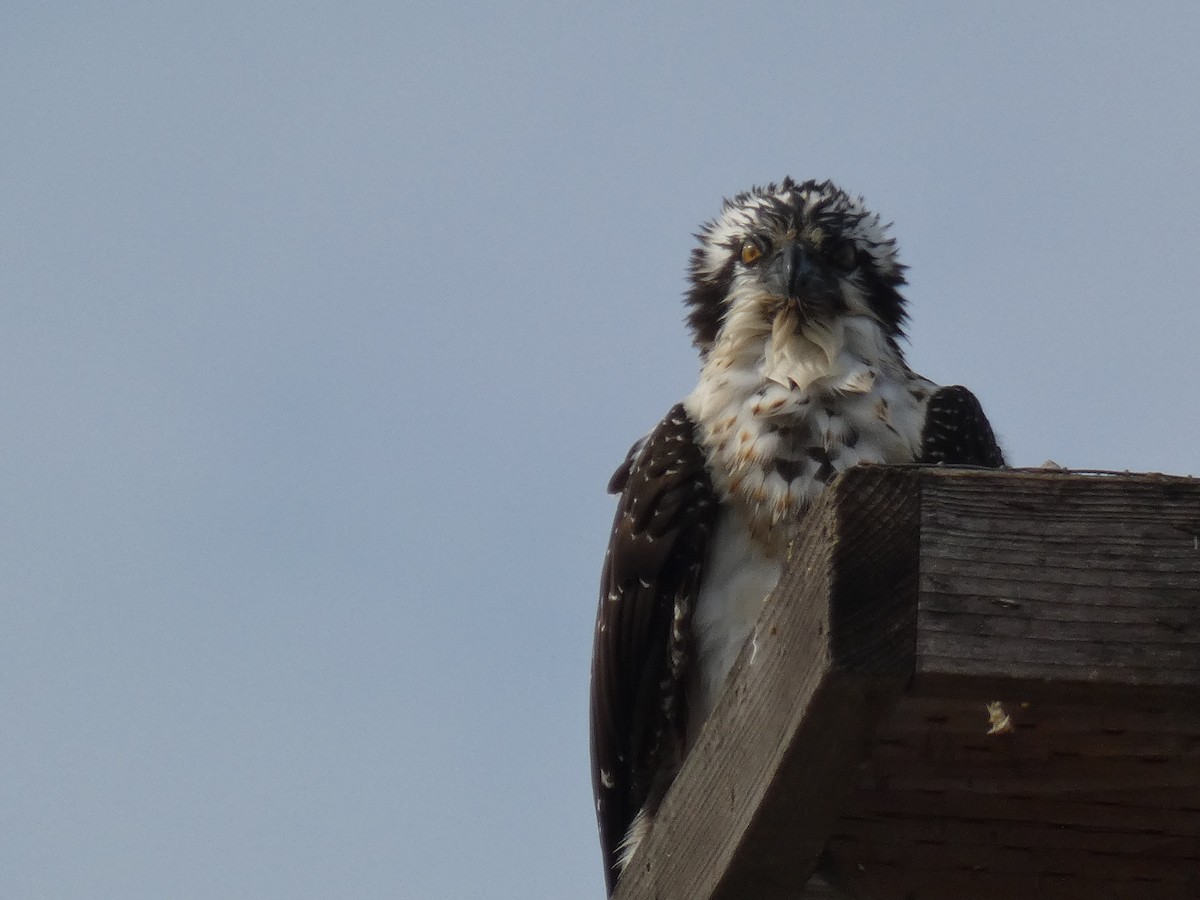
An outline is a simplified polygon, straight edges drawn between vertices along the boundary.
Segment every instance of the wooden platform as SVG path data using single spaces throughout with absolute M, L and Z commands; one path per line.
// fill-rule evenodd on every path
M 1200 897 L 1200 480 L 1150 475 L 1091 475 L 1044 471 L 995 472 L 911 467 L 860 467 L 839 478 L 818 504 L 716 710 L 618 888 L 619 898 L 784 898 L 837 896 L 804 888 L 818 864 L 846 896 L 892 900 L 1192 899 Z

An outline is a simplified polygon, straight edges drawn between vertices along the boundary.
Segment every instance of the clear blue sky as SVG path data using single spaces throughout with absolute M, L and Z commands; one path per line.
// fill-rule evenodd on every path
M 697 372 L 679 304 L 692 234 L 728 194 L 783 176 L 834 178 L 894 223 L 911 279 L 911 363 L 931 379 L 969 384 L 984 401 L 1014 463 L 1199 473 L 1200 7 L 1193 3 L 1107 4 L 642 4 L 10 3 L 0 15 L 0 897 L 27 900 L 206 898 L 601 898 L 603 891 L 587 773 L 586 685 L 596 579 L 613 505 L 602 488 L 630 442 L 687 392 Z

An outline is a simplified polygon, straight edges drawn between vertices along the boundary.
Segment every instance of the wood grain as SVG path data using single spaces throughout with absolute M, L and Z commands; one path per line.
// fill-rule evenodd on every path
M 914 664 L 916 577 L 911 564 L 917 535 L 912 477 L 875 470 L 867 481 L 836 483 L 809 514 L 803 537 L 792 550 L 792 562 L 777 591 L 772 594 L 717 707 L 658 813 L 654 827 L 618 883 L 616 897 L 691 900 L 706 898 L 796 898 L 809 880 L 835 822 L 847 802 L 875 726 L 911 676 Z M 854 483 L 869 496 L 869 503 L 844 502 L 843 493 Z M 881 544 L 875 538 L 881 526 L 906 538 Z M 867 557 L 869 567 L 854 564 Z
M 1099 476 L 1047 471 L 1003 472 L 905 467 L 860 467 L 842 474 L 811 512 L 784 579 L 771 597 L 710 722 L 663 804 L 658 820 L 617 887 L 619 898 L 830 898 L 843 895 L 880 900 L 1083 900 L 1200 898 L 1200 481 L 1153 475 Z M 836 888 L 803 888 L 819 861 Z M 994 734 L 987 707 L 999 700 L 1009 726 Z
M 1156 476 L 1107 477 L 1051 473 L 961 472 L 930 470 L 921 477 L 921 529 L 918 676 L 992 678 L 1008 683 L 1051 682 L 1058 697 L 1070 686 L 1129 688 L 1135 686 L 1200 688 L 1200 482 Z
M 827 859 L 854 896 L 895 900 L 1160 898 L 1200 898 L 1200 523 L 1200 482 L 1156 476 L 1103 477 L 1057 473 L 999 473 L 923 471 L 915 680 L 879 730 L 853 798 L 831 836 Z M 1011 723 L 1008 733 L 989 735 L 988 703 L 999 700 Z

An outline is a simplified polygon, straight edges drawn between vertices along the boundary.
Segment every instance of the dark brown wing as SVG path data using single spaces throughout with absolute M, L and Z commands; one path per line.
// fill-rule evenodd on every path
M 701 448 L 695 443 L 693 423 L 681 404 L 675 406 L 647 437 L 634 446 L 608 487 L 620 497 L 602 575 L 592 665 L 591 700 L 591 735 L 593 784 L 609 894 L 615 886 L 620 845 L 633 818 L 644 805 L 657 805 L 680 761 L 686 725 L 682 682 L 690 647 L 690 617 L 694 607 L 717 507 Z
M 974 465 L 997 468 L 1005 464 L 1002 452 L 987 418 L 977 398 L 965 387 L 956 385 L 939 388 L 929 399 L 922 435 L 922 462 L 958 465 Z

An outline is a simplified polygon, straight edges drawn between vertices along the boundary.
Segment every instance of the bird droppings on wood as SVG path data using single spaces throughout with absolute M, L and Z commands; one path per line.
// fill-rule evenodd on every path
M 987 704 L 987 709 L 989 725 L 988 736 L 1012 733 L 1014 728 L 1011 717 L 1005 710 L 1002 702 L 998 700 Z

